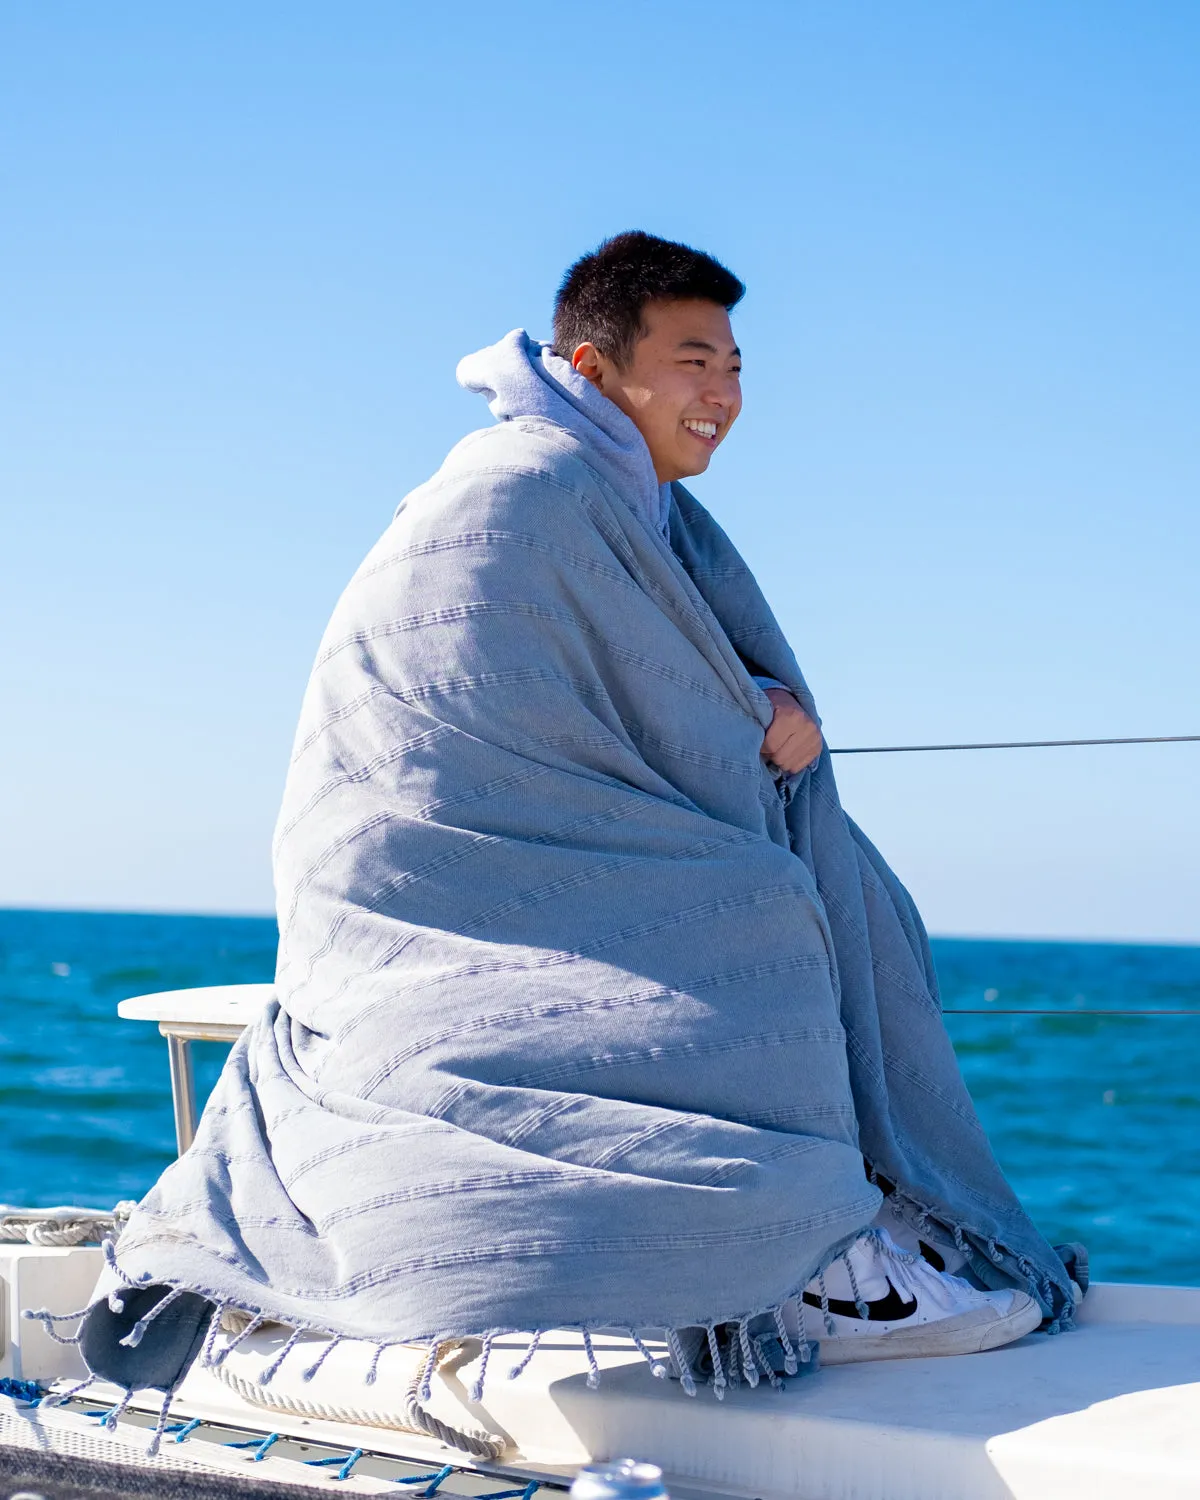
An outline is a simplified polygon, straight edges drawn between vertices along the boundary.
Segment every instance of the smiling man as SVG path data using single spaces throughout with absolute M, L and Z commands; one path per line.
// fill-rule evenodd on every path
M 719 263 L 686 247 L 635 232 L 616 237 L 575 264 L 566 275 L 555 304 L 554 349 L 632 420 L 645 442 L 660 486 L 702 474 L 740 413 L 742 354 L 734 340 L 729 313 L 745 293 L 742 283 Z M 784 772 L 797 773 L 814 761 L 821 751 L 821 732 L 790 694 L 765 674 L 752 672 L 773 707 L 773 719 L 764 736 L 762 756 Z M 626 286 L 614 297 L 623 273 Z
M 1083 1259 L 1052 1250 L 1023 1212 L 989 1150 L 943 1027 L 925 929 L 905 889 L 842 809 L 810 692 L 766 599 L 727 536 L 679 481 L 703 472 L 740 413 L 740 356 L 729 321 L 743 285 L 707 254 L 634 232 L 609 241 L 570 269 L 556 299 L 553 346 L 517 330 L 460 363 L 459 381 L 486 396 L 497 422 L 462 439 L 433 477 L 410 494 L 337 603 L 306 693 L 274 846 L 280 940 L 275 999 L 234 1048 L 190 1148 L 131 1216 L 80 1346 L 92 1369 L 126 1386 L 171 1385 L 225 1305 L 296 1331 L 259 1377 L 269 1383 L 302 1336 L 358 1343 L 366 1379 L 390 1345 L 421 1342 L 427 1390 L 445 1340 L 479 1340 L 478 1391 L 499 1333 L 542 1333 L 578 1329 L 598 1379 L 589 1330 L 624 1328 L 661 1373 L 642 1336 L 664 1338 L 685 1391 L 833 1362 L 982 1351 L 1069 1321 Z
M 607 354 L 592 340 L 600 336 L 591 325 L 584 308 L 589 273 L 603 265 L 603 257 L 640 247 L 642 236 L 627 236 L 571 269 L 559 294 L 555 323 L 555 351 L 573 350 L 568 356 L 573 367 L 631 418 L 645 441 L 660 484 L 702 474 L 740 413 L 742 355 L 734 340 L 727 307 L 696 297 L 651 301 L 640 311 L 639 323 L 619 344 L 605 343 L 614 353 Z
M 627 451 L 625 467 L 643 490 L 648 466 L 659 489 L 658 525 L 666 538 L 672 483 L 703 473 L 740 413 L 742 355 L 731 330 L 730 313 L 745 293 L 743 283 L 715 259 L 688 247 L 640 232 L 630 232 L 612 238 L 574 264 L 565 275 L 554 305 L 554 347 L 537 346 L 541 356 L 529 361 L 534 345 L 519 333 L 461 362 L 459 381 L 490 396 L 493 412 L 504 420 L 538 411 L 595 442 L 602 430 L 607 448 L 617 442 Z M 817 759 L 822 743 L 819 727 L 782 685 L 743 658 L 752 677 L 765 692 L 773 714 L 761 744 L 762 759 L 778 773 L 797 774 Z M 607 431 L 617 424 L 555 375 L 555 356 L 564 360 L 630 420 L 616 434 Z M 542 382 L 529 384 L 525 367 L 530 362 Z

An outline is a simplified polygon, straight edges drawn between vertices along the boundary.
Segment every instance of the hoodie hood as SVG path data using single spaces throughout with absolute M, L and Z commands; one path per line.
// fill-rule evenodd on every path
M 592 463 L 651 528 L 667 539 L 671 485 L 659 486 L 648 447 L 634 423 L 546 343 L 532 338 L 523 330 L 517 328 L 496 343 L 462 359 L 455 374 L 461 386 L 484 395 L 494 416 L 501 422 L 529 416 L 544 418 L 572 433 L 585 448 Z

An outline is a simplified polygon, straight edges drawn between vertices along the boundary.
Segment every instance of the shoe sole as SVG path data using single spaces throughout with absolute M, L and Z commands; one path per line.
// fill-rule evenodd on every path
M 878 1336 L 825 1337 L 819 1340 L 821 1366 L 870 1360 L 940 1357 L 982 1352 L 1004 1346 L 1026 1335 L 1038 1327 L 1043 1317 L 1040 1306 L 1027 1294 L 1019 1294 L 1009 1312 L 997 1318 L 983 1318 L 980 1310 L 906 1329 L 897 1329 Z

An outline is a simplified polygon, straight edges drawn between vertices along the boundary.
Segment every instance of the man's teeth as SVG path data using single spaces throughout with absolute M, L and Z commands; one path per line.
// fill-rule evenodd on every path
M 715 438 L 717 431 L 717 426 L 716 422 L 694 419 L 684 419 L 683 425 L 690 430 L 706 438 Z

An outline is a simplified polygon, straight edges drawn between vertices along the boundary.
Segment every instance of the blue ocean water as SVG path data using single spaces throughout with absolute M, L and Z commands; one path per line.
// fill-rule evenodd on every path
M 989 1014 L 948 1016 L 947 1023 L 967 1081 L 1002 1165 L 1043 1231 L 1053 1240 L 1084 1239 L 1100 1279 L 1200 1283 L 1200 1016 L 1089 1016 L 1082 1010 L 1200 1010 L 1200 947 L 942 940 L 934 943 L 946 1010 L 976 1008 Z M 130 995 L 194 986 L 270 980 L 277 934 L 272 919 L 6 911 L 0 922 L 0 1201 L 37 1207 L 72 1201 L 101 1207 L 143 1194 L 175 1153 L 165 1044 L 152 1024 L 118 1021 L 115 1004 Z M 226 1049 L 210 1044 L 196 1047 L 199 1090 L 203 1098 L 218 1072 Z M 1055 1011 L 1049 1016 L 999 1014 L 1008 1009 Z

